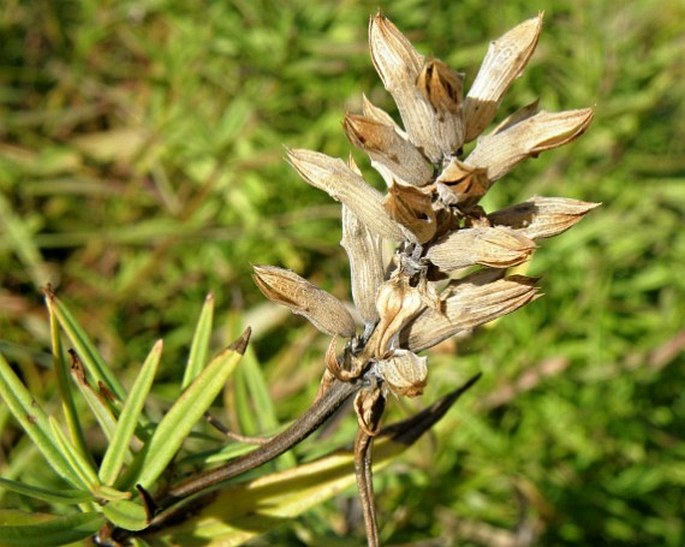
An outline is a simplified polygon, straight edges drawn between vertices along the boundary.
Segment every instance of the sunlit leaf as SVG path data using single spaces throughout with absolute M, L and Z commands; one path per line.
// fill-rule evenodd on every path
M 148 489 L 172 460 L 185 439 L 197 422 L 206 411 L 223 388 L 226 381 L 242 358 L 243 346 L 240 352 L 229 348 L 220 353 L 203 371 L 181 395 L 159 423 L 152 436 L 138 455 L 132 466 L 132 472 L 128 474 L 124 481 L 124 485 L 139 484 Z
M 83 328 L 76 320 L 66 305 L 51 292 L 46 292 L 46 302 L 51 314 L 55 316 L 71 341 L 79 357 L 86 369 L 93 377 L 95 381 L 100 381 L 119 398 L 123 400 L 125 396 L 125 391 L 119 381 L 113 373 Z
M 139 373 L 124 404 L 123 408 L 116 425 L 114 432 L 104 456 L 99 471 L 99 477 L 104 484 L 112 484 L 118 475 L 128 453 L 131 440 L 155 376 L 160 359 L 163 346 L 161 339 L 154 346 L 143 364 Z
M 62 488 L 58 489 L 52 489 L 44 488 L 4 478 L 0 478 L 0 487 L 19 494 L 51 503 L 73 505 L 92 500 L 93 495 L 86 490 L 66 489 Z
M 101 513 L 95 512 L 78 513 L 70 515 L 57 517 L 41 514 L 29 514 L 12 510 L 2 510 L 0 514 L 0 540 L 3 546 L 39 547 L 58 546 L 86 539 L 96 533 L 105 523 L 105 518 Z
M 48 421 L 48 416 L 28 391 L 2 356 L 0 354 L 0 394 L 15 418 L 21 425 L 36 445 L 53 470 L 74 486 L 82 486 L 81 480 L 68 463 L 55 438 Z

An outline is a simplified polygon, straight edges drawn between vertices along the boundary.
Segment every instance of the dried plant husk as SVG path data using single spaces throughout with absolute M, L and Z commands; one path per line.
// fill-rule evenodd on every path
M 385 208 L 394 220 L 409 230 L 414 240 L 419 243 L 425 243 L 432 239 L 437 232 L 436 212 L 433 208 L 431 196 L 417 188 L 393 183 L 384 202 Z
M 536 285 L 537 279 L 518 275 L 497 279 L 497 270 L 483 270 L 461 280 L 452 282 L 442 295 L 442 308 L 439 312 L 428 307 L 408 325 L 400 335 L 400 346 L 416 352 L 429 348 L 453 336 L 471 329 L 514 311 L 540 296 L 540 292 Z
M 374 332 L 374 342 L 369 343 L 375 356 L 383 356 L 394 342 L 398 334 L 425 306 L 425 296 L 419 288 L 410 285 L 408 276 L 400 269 L 395 271 L 389 280 L 383 283 L 378 292 L 376 304 L 380 318 L 380 321 Z
M 376 367 L 377 372 L 386 383 L 390 390 L 398 396 L 416 397 L 422 394 L 427 382 L 428 369 L 426 364 L 427 358 L 421 357 L 410 351 L 401 349 L 397 349 L 393 351 L 391 356 L 377 362 Z
M 301 149 L 291 149 L 287 151 L 288 160 L 307 183 L 326 192 L 332 197 L 346 205 L 373 232 L 386 239 L 397 240 L 403 239 L 403 234 L 401 228 L 389 215 L 383 207 L 383 195 L 365 182 L 363 178 L 339 158 L 333 158 L 322 153 Z
M 466 164 L 456 158 L 451 158 L 440 174 L 436 179 L 436 187 L 441 201 L 447 205 L 457 205 L 465 203 L 477 202 L 487 191 L 490 185 L 487 173 L 487 169 L 474 167 Z
M 382 239 L 368 229 L 347 206 L 342 205 L 342 238 L 341 243 L 348 256 L 350 268 L 351 289 L 354 303 L 357 310 L 365 323 L 373 323 L 379 320 L 379 316 L 376 306 L 376 296 L 379 288 L 384 281 L 385 270 L 382 252 Z
M 591 108 L 580 109 L 553 113 L 541 111 L 524 118 L 520 113 L 514 113 L 515 121 L 507 119 L 490 135 L 479 137 L 475 148 L 464 162 L 471 166 L 487 169 L 488 180 L 492 183 L 505 175 L 517 164 L 529 157 L 533 157 L 544 151 L 567 144 L 581 135 L 591 124 L 594 114 Z
M 506 268 L 517 265 L 527 260 L 535 250 L 535 243 L 524 234 L 510 228 L 502 226 L 491 227 L 480 226 L 454 231 L 435 244 L 430 247 L 426 255 L 431 262 L 443 271 L 448 272 L 476 264 L 496 268 Z
M 327 334 L 349 337 L 355 333 L 355 324 L 351 315 L 343 303 L 329 293 L 317 287 L 292 271 L 274 266 L 253 266 L 254 273 L 253 277 L 256 284 L 261 291 L 269 300 L 286 306 L 296 314 L 304 316 L 319 330 Z
M 560 197 L 547 197 L 535 196 L 526 201 L 500 210 L 488 215 L 488 218 L 493 225 L 511 227 L 531 239 L 535 240 L 552 237 L 562 233 L 570 228 L 578 222 L 590 211 L 601 204 Z
M 457 87 L 452 81 L 457 77 L 452 74 L 446 76 L 441 73 L 433 76 L 434 65 L 424 70 L 425 60 L 395 25 L 379 13 L 370 19 L 369 32 L 369 41 L 372 61 L 385 87 L 393 97 L 410 140 L 432 163 L 437 164 L 446 156 L 455 153 L 463 143 L 463 124 L 460 107 L 457 114 L 450 112 L 438 104 L 439 110 L 426 96 L 424 80 L 429 76 L 420 76 L 425 72 L 441 81 L 440 85 L 449 86 L 443 82 L 449 79 L 453 88 Z M 417 81 L 421 86 L 421 90 L 417 85 Z
M 395 181 L 414 186 L 424 186 L 431 181 L 433 174 L 433 167 L 415 146 L 395 130 L 394 126 L 367 116 L 361 116 L 347 113 L 342 124 L 346 134 L 351 143 L 368 154 L 372 162 L 372 166 L 382 175 L 388 187 Z
M 518 25 L 490 44 L 487 54 L 471 87 L 464 102 L 465 138 L 466 142 L 473 140 L 485 130 L 494 118 L 503 97 L 511 82 L 521 74 L 536 47 L 542 26 L 543 15 L 541 12 L 537 17 L 529 19 Z

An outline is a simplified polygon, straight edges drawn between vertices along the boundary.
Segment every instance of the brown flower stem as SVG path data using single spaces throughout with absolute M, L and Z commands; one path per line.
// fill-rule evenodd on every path
M 372 471 L 372 445 L 373 437 L 360 428 L 355 441 L 354 454 L 355 471 L 359 498 L 362 507 L 368 546 L 371 547 L 378 547 L 379 543 L 378 529 L 376 517 Z
M 379 539 L 374 497 L 372 467 L 372 451 L 373 439 L 377 432 L 385 407 L 385 397 L 377 383 L 373 382 L 369 386 L 360 391 L 355 402 L 355 408 L 360 426 L 355 440 L 354 451 L 354 463 L 357 486 L 360 501 L 362 508 L 367 538 L 368 547 L 379 547 Z
M 272 460 L 296 445 L 314 432 L 343 404 L 362 387 L 362 381 L 342 382 L 335 380 L 327 391 L 299 418 L 289 427 L 250 453 L 237 457 L 220 467 L 195 474 L 170 487 L 164 496 L 155 501 L 155 516 L 151 520 L 148 527 L 139 534 L 162 528 L 168 520 L 178 516 L 177 506 L 200 494 L 205 495 L 221 487 L 225 481 L 252 470 Z

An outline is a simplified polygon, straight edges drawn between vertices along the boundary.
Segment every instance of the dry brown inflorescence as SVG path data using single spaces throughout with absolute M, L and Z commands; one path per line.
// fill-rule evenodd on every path
M 343 126 L 350 143 L 364 151 L 388 187 L 384 194 L 366 182 L 351 157 L 346 161 L 310 150 L 287 150 L 288 160 L 306 182 L 324 191 L 342 204 L 342 243 L 350 262 L 352 299 L 363 324 L 360 329 L 345 304 L 293 272 L 273 266 L 255 266 L 254 279 L 266 297 L 309 319 L 316 328 L 332 337 L 327 354 L 321 394 L 335 378 L 342 381 L 365 380 L 354 402 L 360 427 L 357 443 L 357 474 L 370 544 L 378 544 L 370 481 L 370 441 L 376 432 L 387 394 L 411 397 L 421 394 L 427 380 L 426 357 L 417 354 L 442 341 L 518 309 L 540 295 L 535 279 L 521 275 L 507 275 L 507 269 L 529 260 L 539 241 L 566 231 L 598 204 L 564 198 L 535 196 L 524 202 L 489 214 L 478 203 L 491 186 L 522 160 L 573 141 L 587 129 L 594 116 L 591 108 L 552 113 L 539 109 L 537 101 L 514 112 L 484 136 L 480 134 L 491 124 L 507 87 L 522 73 L 538 42 L 543 14 L 525 21 L 491 43 L 484 61 L 467 95 L 463 93 L 464 76 L 438 60 L 421 55 L 395 26 L 380 13 L 370 19 L 369 39 L 372 62 L 397 106 L 403 127 L 364 96 L 362 114 L 346 114 Z M 470 154 L 463 155 L 464 144 L 478 138 Z M 384 258 L 389 241 L 395 250 L 390 260 Z

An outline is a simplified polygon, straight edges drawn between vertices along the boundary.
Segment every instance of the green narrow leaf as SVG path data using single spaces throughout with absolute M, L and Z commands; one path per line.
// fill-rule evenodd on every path
M 18 494 L 40 500 L 45 501 L 49 503 L 71 505 L 91 501 L 93 500 L 93 495 L 89 492 L 85 490 L 67 489 L 53 490 L 35 486 L 12 480 L 0 477 L 0 487 Z
M 115 500 L 105 504 L 102 508 L 103 514 L 115 525 L 125 529 L 135 531 L 140 530 L 146 527 L 148 523 L 147 515 L 143 506 L 128 500 Z
M 82 456 L 73 446 L 64 434 L 55 418 L 49 415 L 48 419 L 54 439 L 72 470 L 76 473 L 83 485 L 92 491 L 99 483 L 96 471 L 90 461 Z
M 105 524 L 106 520 L 104 516 L 97 512 L 86 512 L 57 517 L 40 514 L 29 514 L 18 511 L 6 510 L 0 512 L 0 541 L 3 546 L 42 547 L 63 545 L 87 539 L 98 531 Z
M 129 453 L 131 440 L 138 422 L 157 370 L 163 347 L 163 343 L 160 339 L 153 347 L 143 365 L 125 402 L 114 432 L 102 461 L 99 472 L 99 476 L 102 482 L 109 485 L 113 484 L 119 473 L 124 462 L 126 454 Z
M 134 473 L 140 473 L 137 478 L 128 475 L 125 479 L 125 485 L 138 483 L 147 489 L 160 475 L 172 460 L 193 427 L 206 411 L 224 386 L 226 381 L 242 358 L 242 352 L 228 348 L 216 357 L 182 394 L 162 419 L 148 442 L 138 455 L 132 467 Z
M 13 371 L 2 355 L 0 355 L 0 393 L 15 418 L 20 424 L 35 444 L 54 471 L 66 480 L 73 486 L 77 487 L 82 485 L 77 473 L 73 470 L 60 450 L 49 425 L 47 416 L 41 407 L 32 397 L 26 388 Z
M 85 367 L 95 380 L 101 382 L 121 400 L 125 400 L 126 394 L 121 384 L 108 366 L 99 352 L 86 333 L 78 323 L 66 305 L 51 292 L 46 292 L 46 301 L 51 314 L 55 315 L 60 325 L 64 330 L 74 346 L 79 357 Z
M 182 383 L 182 389 L 185 389 L 200 373 L 204 367 L 207 358 L 213 322 L 214 302 L 214 297 L 211 292 L 206 298 L 196 328 L 192 342 L 189 356 Z
M 90 386 L 85 380 L 77 374 L 74 374 L 76 384 L 99 425 L 109 442 L 113 439 L 117 421 L 113 411 L 109 404 L 104 400 L 103 396 Z
M 57 382 L 65 418 L 72 442 L 74 443 L 76 449 L 85 457 L 90 458 L 90 454 L 86 447 L 85 439 L 73 395 L 72 385 L 69 378 L 68 367 L 64 357 L 59 327 L 57 320 L 52 309 L 48 306 L 50 318 L 50 328 L 51 334 L 53 366 L 56 372 Z

